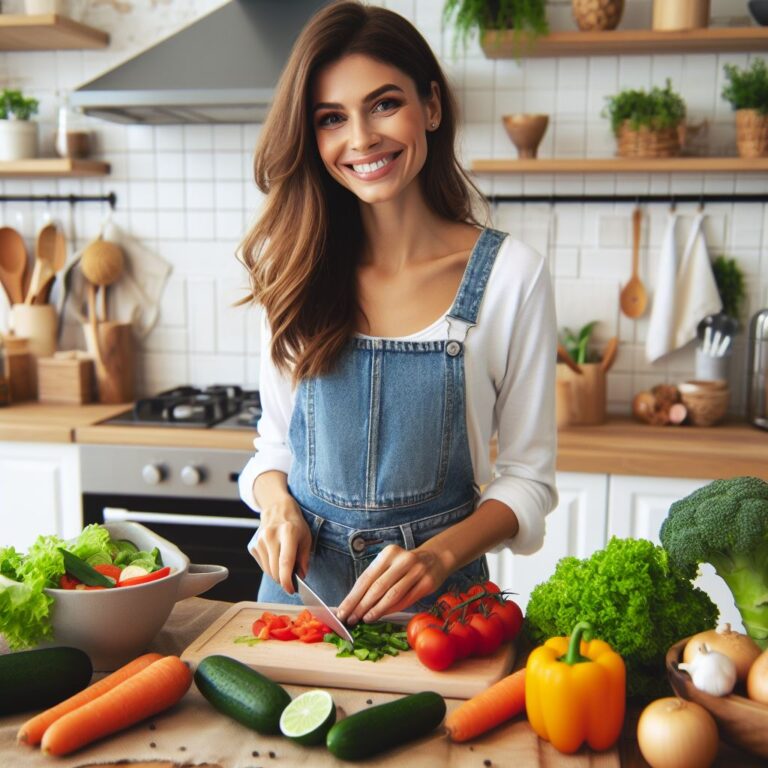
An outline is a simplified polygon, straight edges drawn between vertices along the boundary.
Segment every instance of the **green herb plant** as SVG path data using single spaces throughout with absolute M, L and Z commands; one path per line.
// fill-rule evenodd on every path
M 735 319 L 740 321 L 741 308 L 746 296 L 744 273 L 733 258 L 729 259 L 721 255 L 716 258 L 712 264 L 713 272 L 719 294 L 723 307 L 723 313 Z
M 459 40 L 465 47 L 475 31 L 481 34 L 487 30 L 500 30 L 511 29 L 520 34 L 525 34 L 529 41 L 547 33 L 549 29 L 546 13 L 546 0 L 446 0 L 443 11 L 444 22 L 450 23 L 452 19 L 455 30 L 454 43 L 454 53 Z
M 768 113 L 768 68 L 764 59 L 756 58 L 750 68 L 741 69 L 729 63 L 724 66 L 725 75 L 728 81 L 724 86 L 721 93 L 722 98 L 730 103 L 734 110 L 745 109 L 753 109 L 764 115 Z
M 597 320 L 588 323 L 581 328 L 578 332 L 574 332 L 568 328 L 563 328 L 563 343 L 573 361 L 580 365 L 591 362 L 590 355 L 589 344 L 593 330 L 598 322 Z
M 29 120 L 38 110 L 39 103 L 37 99 L 24 97 L 21 91 L 5 88 L 0 93 L 0 119 Z
M 672 90 L 671 82 L 668 78 L 663 89 L 655 86 L 648 92 L 643 90 L 627 89 L 611 97 L 607 97 L 607 104 L 601 115 L 609 117 L 613 134 L 617 136 L 622 125 L 626 120 L 633 131 L 645 127 L 654 130 L 676 127 L 686 118 L 686 105 L 681 96 Z

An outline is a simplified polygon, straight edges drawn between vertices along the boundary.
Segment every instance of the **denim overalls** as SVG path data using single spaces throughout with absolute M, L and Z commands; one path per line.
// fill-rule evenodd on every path
M 307 582 L 329 605 L 339 605 L 370 561 L 389 543 L 411 550 L 474 512 L 478 494 L 473 472 L 466 422 L 464 342 L 468 330 L 475 324 L 491 270 L 505 234 L 484 228 L 472 252 L 453 305 L 448 314 L 449 332 L 446 340 L 411 341 L 355 336 L 331 373 L 299 383 L 288 434 L 293 460 L 288 476 L 288 489 L 298 503 L 310 528 L 313 542 Z M 484 556 L 454 573 L 437 591 L 411 607 L 418 611 L 432 604 L 438 595 L 454 586 L 464 590 L 471 581 L 487 579 L 488 573 Z M 265 573 L 259 592 L 259 601 L 299 603 L 298 595 L 289 595 Z

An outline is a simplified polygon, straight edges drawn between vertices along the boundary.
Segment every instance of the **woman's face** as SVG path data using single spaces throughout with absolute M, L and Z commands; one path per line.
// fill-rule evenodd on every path
M 312 117 L 319 154 L 326 168 L 333 178 L 364 202 L 373 204 L 394 200 L 415 180 L 424 165 L 427 154 L 426 134 L 440 119 L 438 84 L 432 83 L 432 95 L 425 101 L 421 99 L 411 78 L 396 67 L 383 63 L 361 54 L 350 54 L 322 68 L 316 76 L 312 93 Z

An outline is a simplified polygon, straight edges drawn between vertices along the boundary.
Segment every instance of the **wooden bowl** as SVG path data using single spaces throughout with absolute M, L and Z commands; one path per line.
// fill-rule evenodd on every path
M 549 116 L 545 114 L 522 114 L 502 115 L 503 124 L 508 135 L 518 151 L 519 158 L 536 158 L 538 147 L 543 137 L 549 122 Z
M 688 410 L 688 416 L 691 423 L 695 426 L 709 427 L 718 424 L 726 417 L 729 403 L 729 389 L 726 381 L 695 380 L 682 382 L 678 386 L 682 401 Z
M 712 696 L 697 689 L 686 672 L 680 671 L 677 666 L 682 659 L 683 650 L 689 638 L 685 638 L 671 647 L 666 656 L 666 667 L 669 681 L 676 694 L 681 698 L 696 702 L 708 710 L 717 723 L 721 738 L 732 745 L 761 757 L 768 758 L 768 705 L 759 703 L 737 694 L 720 697 Z

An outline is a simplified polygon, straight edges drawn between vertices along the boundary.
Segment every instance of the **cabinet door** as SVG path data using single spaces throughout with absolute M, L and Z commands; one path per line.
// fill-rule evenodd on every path
M 66 539 L 78 535 L 82 526 L 78 448 L 73 445 L 0 442 L 0 546 L 11 545 L 24 552 L 39 534 L 56 534 Z
M 559 560 L 566 556 L 587 557 L 605 544 L 606 524 L 607 475 L 577 473 L 557 473 L 557 484 L 559 495 L 559 504 L 547 517 L 545 538 L 542 549 L 531 555 L 515 555 L 506 550 L 488 555 L 490 578 L 503 588 L 515 591 L 513 598 L 525 611 L 533 587 L 549 578 Z
M 645 538 L 659 544 L 659 530 L 671 504 L 710 482 L 706 480 L 675 478 L 657 478 L 619 475 L 610 477 L 608 509 L 608 536 Z M 729 622 L 733 629 L 744 632 L 744 627 L 730 591 L 725 583 L 709 564 L 702 564 L 695 584 L 707 593 L 720 610 L 720 623 Z

